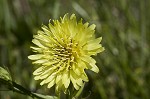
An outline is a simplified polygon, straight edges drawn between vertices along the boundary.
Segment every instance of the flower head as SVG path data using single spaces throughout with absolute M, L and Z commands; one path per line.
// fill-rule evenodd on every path
M 75 14 L 72 14 L 69 18 L 69 14 L 65 14 L 63 18 L 60 18 L 60 22 L 59 20 L 53 20 L 53 23 L 49 23 L 48 26 L 43 25 L 41 30 L 39 30 L 32 41 L 32 42 L 36 45 L 31 47 L 33 51 L 35 54 L 28 57 L 29 59 L 33 60 L 33 64 L 36 64 L 38 68 L 33 72 L 34 78 L 36 80 L 41 80 L 40 86 L 41 85 L 47 84 L 49 89 L 50 88 L 54 85 L 55 85 L 56 91 L 64 90 L 68 88 L 70 84 L 71 82 L 77 91 L 83 84 L 83 82 L 88 82 L 88 78 L 84 70 L 89 69 L 97 73 L 99 72 L 99 68 L 95 65 L 96 61 L 91 57 L 91 55 L 95 55 L 98 53 L 102 52 L 104 49 L 100 43 L 102 39 L 101 37 L 95 39 L 95 34 L 94 36 L 95 29 L 95 25 L 93 24 L 89 26 L 89 23 L 82 23 L 82 19 L 78 22 L 77 22 Z

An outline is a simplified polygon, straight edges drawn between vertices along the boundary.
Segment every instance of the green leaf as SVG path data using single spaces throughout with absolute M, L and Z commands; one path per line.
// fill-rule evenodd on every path
M 3 69 L 5 68 L 0 67 L 0 78 L 6 80 L 7 81 L 12 80 L 10 75 L 7 70 Z
M 58 97 L 54 96 L 44 95 L 36 93 L 34 93 L 35 95 L 40 97 L 44 99 L 58 99 Z

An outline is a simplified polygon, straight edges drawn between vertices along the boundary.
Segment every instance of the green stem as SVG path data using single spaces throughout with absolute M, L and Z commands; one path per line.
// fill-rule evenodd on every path
M 73 98 L 73 94 L 74 90 L 73 88 L 74 88 L 72 84 L 69 86 L 69 92 L 67 92 L 66 97 L 66 99 L 72 99 Z
M 84 88 L 85 82 L 84 83 L 82 87 L 81 85 L 81 87 L 74 97 L 76 98 L 80 96 Z
M 30 91 L 26 89 L 20 85 L 12 81 L 13 87 L 13 89 L 12 90 L 18 93 L 30 96 L 30 97 L 35 98 L 35 97 L 39 99 L 45 99 L 43 98 L 38 96 Z
M 7 91 L 12 91 L 25 95 L 29 96 L 33 98 L 40 99 L 57 99 L 59 98 L 55 96 L 43 95 L 35 93 L 32 92 L 23 87 L 10 79 L 7 79 L 8 77 L 4 71 L 3 72 L 1 68 L 1 70 L 0 74 L 1 72 L 0 77 L 0 85 L 5 85 L 6 88 L 10 90 Z

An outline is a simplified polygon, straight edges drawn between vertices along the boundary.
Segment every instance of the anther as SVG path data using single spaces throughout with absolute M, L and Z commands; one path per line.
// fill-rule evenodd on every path
M 72 55 L 70 63 L 71 62 L 75 61 L 74 60 L 74 57 Z
M 55 54 L 55 55 L 52 56 L 58 57 L 59 56 Z

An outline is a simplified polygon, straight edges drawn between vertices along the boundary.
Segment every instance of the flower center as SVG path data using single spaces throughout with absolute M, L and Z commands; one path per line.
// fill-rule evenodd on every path
M 62 61 L 66 63 L 70 62 L 69 63 L 70 67 L 71 66 L 73 65 L 71 64 L 76 62 L 75 57 L 77 57 L 79 52 L 78 50 L 77 52 L 78 47 L 78 43 L 74 43 L 73 44 L 72 39 L 70 39 L 66 42 L 65 43 L 63 47 L 60 43 L 60 45 L 54 45 L 56 46 L 51 49 L 54 51 L 53 55 L 55 60 Z

